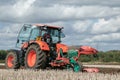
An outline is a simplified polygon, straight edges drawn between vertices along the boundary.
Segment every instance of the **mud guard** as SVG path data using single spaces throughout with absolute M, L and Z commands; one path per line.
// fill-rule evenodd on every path
M 35 41 L 35 43 L 36 43 L 40 46 L 41 50 L 44 50 L 49 51 L 50 50 L 48 44 L 46 42 L 42 41 Z
M 40 46 L 41 50 L 49 51 L 50 50 L 48 44 L 46 42 L 37 40 L 38 41 L 31 41 L 23 43 L 23 44 L 21 48 L 23 49 L 28 47 L 29 45 L 34 44 L 38 44 Z

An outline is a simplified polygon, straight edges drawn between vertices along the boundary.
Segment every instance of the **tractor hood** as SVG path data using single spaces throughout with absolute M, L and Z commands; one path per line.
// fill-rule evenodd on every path
M 58 43 L 57 45 L 56 43 L 57 50 L 58 52 L 61 48 L 63 51 L 63 53 L 67 53 L 68 51 L 68 46 L 67 45 Z

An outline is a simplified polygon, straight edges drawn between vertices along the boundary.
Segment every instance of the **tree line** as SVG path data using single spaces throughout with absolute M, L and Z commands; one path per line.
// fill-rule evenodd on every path
M 81 55 L 79 59 L 79 61 L 84 62 L 96 62 L 94 61 L 99 62 L 120 62 L 120 51 L 118 50 L 112 50 L 110 51 L 105 52 L 101 51 L 99 52 L 97 57 L 95 57 L 92 55 Z M 2 61 L 3 63 L 7 54 L 7 51 L 3 50 L 0 50 L 0 63 Z
M 99 56 L 95 57 L 92 55 L 81 55 L 79 59 L 79 61 L 84 62 L 96 62 L 94 61 L 99 62 L 120 62 L 120 51 L 118 50 L 110 50 L 112 51 L 102 52 L 104 51 L 99 51 L 97 55 Z

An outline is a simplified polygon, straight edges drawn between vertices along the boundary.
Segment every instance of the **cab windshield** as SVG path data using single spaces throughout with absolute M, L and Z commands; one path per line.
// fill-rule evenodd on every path
M 52 37 L 52 42 L 55 43 L 60 42 L 60 30 L 53 28 L 48 28 L 47 31 Z

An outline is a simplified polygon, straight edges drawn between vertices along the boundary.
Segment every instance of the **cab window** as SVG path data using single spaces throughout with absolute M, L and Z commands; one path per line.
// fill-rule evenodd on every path
M 31 33 L 30 40 L 35 40 L 40 34 L 40 29 L 36 28 L 34 28 Z

